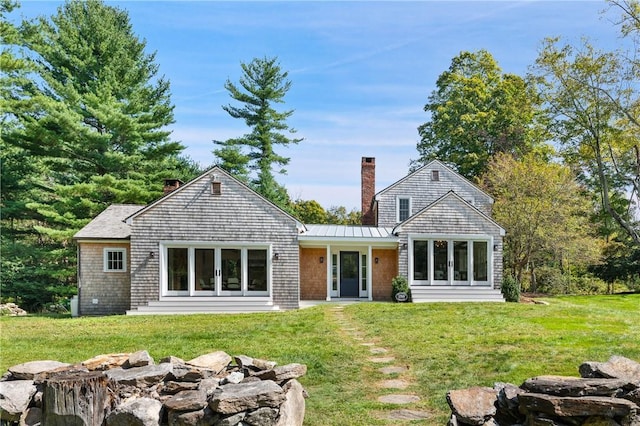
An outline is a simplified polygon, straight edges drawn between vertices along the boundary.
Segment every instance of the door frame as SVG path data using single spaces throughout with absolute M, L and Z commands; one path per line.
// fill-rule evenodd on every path
M 339 277 L 338 290 L 340 298 L 360 298 L 361 276 L 361 267 L 360 263 L 361 253 L 355 250 L 341 250 L 339 253 Z M 351 295 L 343 295 L 343 270 L 345 263 L 343 260 L 346 255 L 354 256 L 356 260 L 356 264 L 355 267 L 356 271 L 355 284 L 355 294 Z M 350 280 L 354 280 L 351 277 Z

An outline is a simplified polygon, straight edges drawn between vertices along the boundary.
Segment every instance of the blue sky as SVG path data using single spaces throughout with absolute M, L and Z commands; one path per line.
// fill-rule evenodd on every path
M 243 123 L 228 116 L 221 106 L 232 102 L 223 86 L 228 78 L 236 83 L 241 74 L 240 62 L 249 62 L 253 57 L 277 56 L 283 69 L 288 71 L 292 86 L 282 108 L 296 110 L 288 122 L 305 141 L 277 152 L 291 159 L 287 175 L 277 177 L 293 198 L 314 199 L 326 208 L 340 205 L 351 209 L 360 207 L 360 159 L 364 156 L 376 157 L 377 191 L 406 175 L 410 160 L 417 157 L 417 127 L 429 118 L 423 109 L 439 75 L 449 67 L 451 59 L 463 51 L 488 50 L 505 72 L 523 75 L 534 62 L 543 38 L 560 35 L 567 43 L 578 43 L 581 37 L 587 37 L 597 46 L 609 50 L 617 46 L 619 34 L 612 22 L 617 13 L 601 14 L 608 7 L 604 1 L 496 1 L 349 2 L 308 2 L 129 1 L 107 2 L 128 11 L 135 33 L 146 40 L 149 52 L 156 51 L 161 74 L 170 80 L 176 122 L 171 127 L 173 138 L 186 146 L 186 154 L 203 165 L 214 163 L 212 141 L 236 137 L 248 132 Z M 23 1 L 13 18 L 53 14 L 61 2 Z

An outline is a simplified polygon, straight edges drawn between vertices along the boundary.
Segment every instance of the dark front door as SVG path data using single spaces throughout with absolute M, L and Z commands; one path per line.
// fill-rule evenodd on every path
M 359 297 L 359 252 L 340 252 L 340 297 Z

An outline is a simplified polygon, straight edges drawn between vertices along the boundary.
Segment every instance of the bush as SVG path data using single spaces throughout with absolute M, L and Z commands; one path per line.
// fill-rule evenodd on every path
M 392 279 L 392 300 L 396 302 L 396 295 L 401 292 L 406 293 L 408 297 L 407 301 L 411 301 L 411 292 L 406 278 L 402 276 L 397 276 Z
M 509 274 L 504 276 L 504 277 L 501 289 L 504 297 L 507 302 L 519 302 L 520 298 L 520 286 L 516 278 Z

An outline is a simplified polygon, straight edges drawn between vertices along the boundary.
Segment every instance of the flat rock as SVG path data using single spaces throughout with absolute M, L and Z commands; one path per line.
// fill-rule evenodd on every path
M 197 367 L 192 365 L 184 364 L 167 364 L 173 366 L 171 373 L 171 378 L 176 381 L 191 382 L 198 382 L 204 379 L 213 377 L 217 374 L 216 370 L 212 369 Z
M 192 365 L 198 367 L 214 370 L 216 374 L 220 372 L 224 369 L 231 363 L 232 359 L 226 352 L 222 351 L 217 351 L 208 354 L 202 355 L 198 357 L 186 362 L 186 364 Z
M 383 354 L 388 352 L 388 350 L 384 348 L 371 348 L 370 351 L 370 353 L 375 354 Z
M 307 370 L 307 366 L 303 364 L 295 363 L 284 365 L 273 368 L 274 373 L 275 371 L 277 381 L 281 381 L 300 378 L 306 374 Z
M 584 396 L 613 396 L 629 383 L 626 379 L 583 378 L 556 376 L 539 376 L 527 380 L 523 383 L 522 388 L 530 392 L 537 393 L 542 393 L 559 396 L 571 396 L 575 397 Z
M 19 420 L 22 414 L 27 408 L 37 390 L 36 386 L 32 380 L 16 380 L 14 381 L 4 381 L 0 382 L 0 419 L 12 422 Z
M 394 410 L 389 413 L 387 417 L 390 420 L 423 420 L 431 418 L 432 416 L 430 413 L 416 410 L 401 409 L 399 410 Z
M 640 382 L 640 363 L 637 362 L 625 357 L 614 355 L 605 363 L 599 366 L 599 373 L 606 377 L 623 379 L 632 382 Z
M 200 384 L 196 382 L 186 382 L 170 381 L 166 381 L 163 386 L 162 391 L 164 394 L 168 394 L 173 395 L 186 390 L 196 390 L 200 388 Z
M 162 364 L 126 369 L 118 368 L 107 370 L 105 374 L 106 374 L 108 378 L 120 384 L 136 386 L 147 386 L 156 384 L 161 382 L 171 373 L 173 368 L 172 364 L 166 363 L 160 363 Z
M 386 380 L 382 382 L 380 386 L 383 388 L 392 389 L 405 389 L 408 387 L 408 383 L 406 381 L 398 379 L 393 379 L 395 380 Z
M 147 366 L 155 364 L 154 360 L 146 350 L 142 350 L 131 354 L 128 359 L 123 366 L 126 368 Z
M 100 370 L 102 371 L 107 370 L 114 368 L 120 367 L 125 364 L 128 360 L 130 354 L 126 353 L 114 353 L 110 354 L 99 355 L 82 362 L 81 364 L 91 371 Z
M 71 364 L 50 360 L 43 360 L 41 361 L 33 361 L 13 366 L 8 369 L 14 380 L 33 380 L 37 375 L 61 368 L 72 366 Z
M 245 355 L 234 356 L 234 360 L 239 367 L 258 371 L 261 370 L 267 370 L 275 368 L 277 364 L 276 362 L 265 360 L 249 357 Z
M 390 375 L 391 374 L 400 374 L 405 372 L 409 369 L 405 367 L 395 366 L 387 366 L 389 367 L 384 367 L 379 369 L 380 372 L 384 374 Z
M 640 363 L 621 356 L 614 355 L 606 362 L 585 362 L 579 366 L 580 375 L 584 378 L 612 378 L 623 379 L 632 382 L 640 382 Z
M 466 389 L 449 391 L 446 396 L 447 401 L 453 413 L 460 422 L 472 425 L 483 425 L 488 419 L 496 414 L 496 408 L 497 392 L 495 389 L 486 387 L 474 387 Z
M 285 395 L 285 399 L 280 408 L 280 416 L 275 426 L 302 426 L 303 424 L 305 413 L 305 391 L 301 384 L 296 380 L 292 378 L 283 388 Z
M 577 397 L 564 397 L 533 393 L 524 393 L 519 396 L 520 409 L 527 412 L 535 412 L 558 416 L 568 416 L 566 417 L 580 416 L 589 417 L 587 416 L 623 417 L 629 415 L 632 410 L 637 410 L 638 406 L 632 402 L 625 399 L 595 396 Z
M 213 412 L 208 406 L 203 409 L 189 412 L 170 411 L 168 414 L 168 422 L 169 426 L 189 426 L 212 425 L 222 425 L 216 422 L 219 420 L 219 415 Z M 232 424 L 237 424 L 237 422 Z
M 159 425 L 161 420 L 162 404 L 161 402 L 151 398 L 141 397 L 135 397 L 127 400 L 118 405 L 106 418 L 106 426 L 155 426 Z
M 385 395 L 378 397 L 378 402 L 393 404 L 408 404 L 416 402 L 420 400 L 420 397 L 416 395 Z
M 279 413 L 278 409 L 269 407 L 262 407 L 248 413 L 242 422 L 252 426 L 263 426 L 274 425 Z
M 395 360 L 395 357 L 391 356 L 386 356 L 388 357 L 374 357 L 368 358 L 369 361 L 375 363 L 386 363 L 391 362 Z
M 207 393 L 199 390 L 187 390 L 178 393 L 165 401 L 164 404 L 167 409 L 175 411 L 195 411 L 203 409 L 207 406 Z
M 277 407 L 285 400 L 285 393 L 283 389 L 274 382 L 269 380 L 260 381 L 236 384 L 230 384 L 221 386 L 213 392 L 209 405 L 214 412 L 225 414 L 232 414 L 262 407 Z

